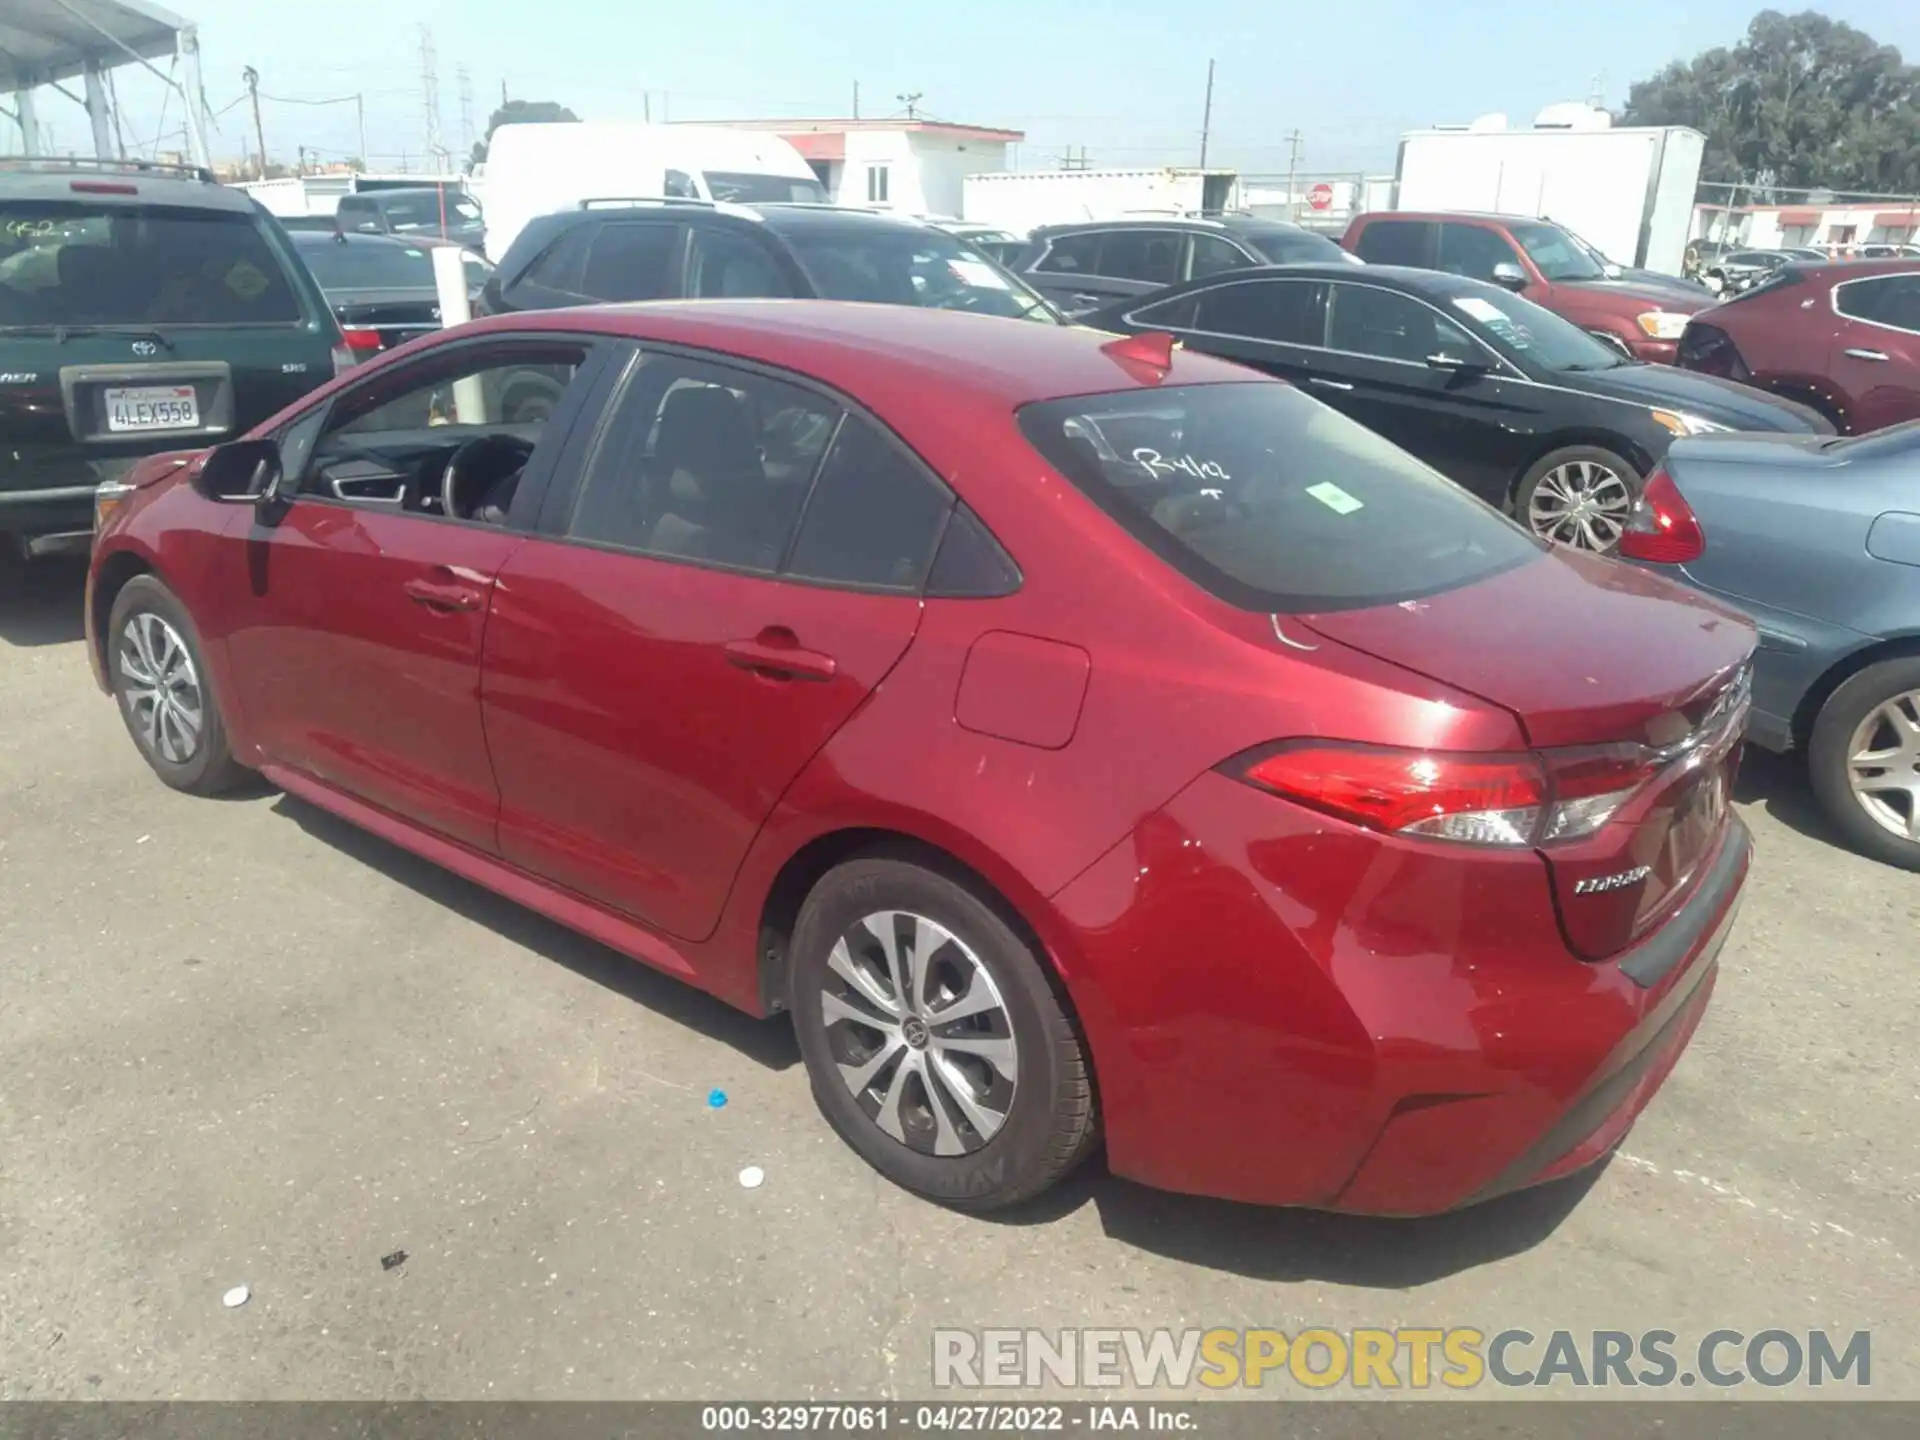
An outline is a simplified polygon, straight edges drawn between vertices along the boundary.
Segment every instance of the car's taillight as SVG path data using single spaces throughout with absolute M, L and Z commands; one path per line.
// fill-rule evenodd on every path
M 1436 752 L 1312 741 L 1285 744 L 1227 768 L 1247 783 L 1364 827 L 1388 833 L 1478 845 L 1528 847 L 1582 838 L 1599 829 L 1657 770 L 1657 762 L 1637 744 L 1515 754 Z
M 1704 536 L 1697 518 L 1664 468 L 1654 470 L 1635 505 L 1619 543 L 1619 552 L 1627 558 L 1656 563 L 1681 564 L 1696 560 L 1705 550 Z
M 341 329 L 342 344 L 334 348 L 333 355 L 336 374 L 340 374 L 378 353 L 382 347 L 381 337 L 376 329 L 348 326 Z

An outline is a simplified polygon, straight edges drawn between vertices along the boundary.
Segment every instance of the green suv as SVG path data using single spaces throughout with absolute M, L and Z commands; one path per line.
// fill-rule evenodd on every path
M 280 227 L 246 194 L 217 184 L 208 172 L 181 167 L 61 159 L 0 161 L 0 562 L 9 551 L 30 556 L 89 546 L 97 491 L 146 454 L 208 445 L 244 432 L 354 362 L 325 299 Z

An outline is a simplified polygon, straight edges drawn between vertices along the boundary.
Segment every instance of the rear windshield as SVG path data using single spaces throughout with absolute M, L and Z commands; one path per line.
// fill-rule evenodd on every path
M 703 173 L 713 201 L 732 203 L 776 203 L 785 202 L 827 204 L 828 197 L 817 180 L 755 173 L 716 172 L 708 170 Z
M 944 232 L 911 228 L 824 232 L 807 229 L 785 237 L 822 298 L 925 307 L 1057 323 L 1053 310 L 1037 294 L 969 245 Z
M 431 255 L 425 248 L 398 243 L 359 243 L 328 238 L 319 243 L 297 242 L 298 251 L 323 289 L 434 288 L 435 278 Z
M 1350 254 L 1328 237 L 1305 231 L 1249 232 L 1243 236 L 1272 264 L 1306 263 L 1323 263 L 1350 260 Z
M 379 197 L 378 205 L 395 232 L 440 233 L 442 226 L 442 200 L 433 194 Z M 447 195 L 444 201 L 444 225 L 450 229 L 479 223 L 483 216 L 477 203 L 464 195 Z
M 304 319 L 298 294 L 255 217 L 247 214 L 171 208 L 21 200 L 0 202 L 0 326 L 69 325 L 236 325 L 297 323 Z
M 1248 610 L 1276 612 L 1337 610 L 1405 601 L 1470 583 L 1534 558 L 1543 548 L 1520 528 L 1394 445 L 1285 384 L 1252 383 L 1137 390 L 1032 404 L 1019 411 L 1020 428 L 1046 459 L 1150 549 L 1222 600 Z

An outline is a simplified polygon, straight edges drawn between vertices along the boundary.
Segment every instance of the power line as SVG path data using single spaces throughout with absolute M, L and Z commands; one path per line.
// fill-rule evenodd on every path
M 421 87 L 425 110 L 426 130 L 426 148 L 430 164 L 444 153 L 441 138 L 437 59 L 431 27 L 423 23 L 419 26 L 420 42 Z
M 476 131 L 474 113 L 474 102 L 471 78 L 466 66 L 460 65 L 456 71 L 463 155 L 470 155 L 476 142 Z

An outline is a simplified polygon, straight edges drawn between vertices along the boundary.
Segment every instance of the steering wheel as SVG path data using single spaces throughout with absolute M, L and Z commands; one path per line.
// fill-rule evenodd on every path
M 476 438 L 459 446 L 448 459 L 442 474 L 440 499 L 443 513 L 450 518 L 473 519 L 471 511 L 485 501 L 485 493 L 466 495 L 478 481 L 491 482 L 505 477 L 524 467 L 535 449 L 534 443 L 518 436 L 497 433 Z

